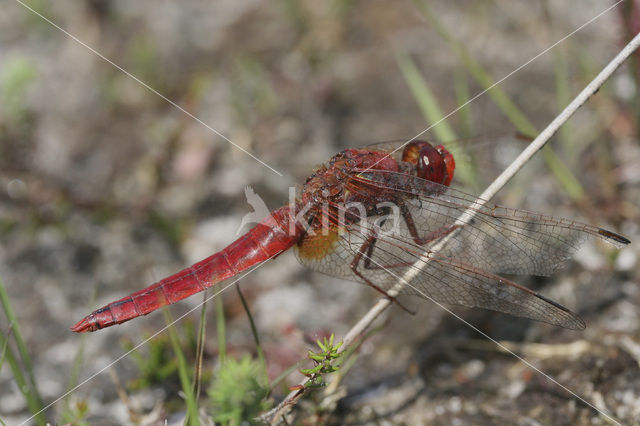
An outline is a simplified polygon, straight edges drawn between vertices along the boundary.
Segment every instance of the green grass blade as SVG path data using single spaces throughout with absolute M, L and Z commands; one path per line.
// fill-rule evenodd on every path
M 74 357 L 72 364 L 72 368 L 67 387 L 67 390 L 71 390 L 77 385 L 79 376 L 83 365 L 84 355 L 84 349 L 85 349 L 87 333 L 83 333 L 81 337 L 81 341 L 80 346 Z M 66 399 L 68 405 L 70 395 L 68 395 Z
M 426 82 L 422 77 L 420 72 L 415 64 L 407 54 L 401 53 L 396 56 L 398 64 L 411 91 L 424 115 L 430 124 L 432 124 L 442 120 L 436 125 L 432 129 L 441 141 L 449 141 L 457 139 L 457 136 L 447 121 L 442 119 L 444 115 L 434 94 Z
M 237 284 L 236 289 L 238 293 L 249 320 L 254 339 L 255 340 L 258 357 L 262 366 L 263 373 L 264 377 L 264 382 L 268 387 L 268 378 L 266 361 L 264 355 L 260 342 L 256 326 L 248 306 L 244 297 L 241 291 L 239 284 Z
M 2 346 L 1 354 L 0 355 L 0 370 L 4 364 L 6 356 L 7 350 L 9 349 L 8 345 L 9 343 L 9 339 L 7 338 L 3 338 L 4 342 Z
M 201 311 L 199 328 L 197 340 L 196 355 L 196 360 L 193 377 L 195 398 L 198 402 L 201 390 L 201 383 L 202 367 L 204 351 L 204 346 L 206 331 L 206 309 L 208 292 L 206 290 L 203 294 L 203 301 Z
M 16 384 L 26 400 L 29 411 L 34 415 L 38 413 L 35 418 L 38 425 L 45 425 L 45 421 L 43 413 L 40 413 L 42 405 L 32 392 L 32 387 L 28 384 L 16 355 L 8 344 L 9 339 L 9 335 L 6 335 L 2 332 L 0 332 L 0 345 L 5 346 L 4 358 L 8 364 L 13 375 Z
M 288 376 L 295 371 L 299 370 L 308 360 L 308 358 L 304 358 L 290 366 L 279 375 L 270 383 L 270 388 L 272 392 L 275 387 L 281 382 Z
M 488 72 L 474 59 L 464 46 L 455 39 L 440 22 L 437 16 L 433 14 L 424 0 L 415 0 L 414 2 L 422 14 L 449 46 L 458 57 L 471 75 L 484 90 L 492 86 L 495 82 Z M 514 127 L 522 134 L 533 137 L 537 135 L 538 131 L 535 127 L 499 86 L 494 86 L 487 93 L 494 102 L 511 122 Z M 577 200 L 584 198 L 584 191 L 580 183 L 570 171 L 555 154 L 548 144 L 543 149 L 545 162 L 557 181 L 572 199 Z
M 218 357 L 220 366 L 223 366 L 226 358 L 226 337 L 224 309 L 223 303 L 221 295 L 215 299 L 216 305 L 216 322 L 218 345 Z
M 72 364 L 72 369 L 67 387 L 67 390 L 71 390 L 77 385 L 81 370 L 83 366 L 84 356 L 84 352 L 86 344 L 86 340 L 88 336 L 88 333 L 81 333 L 81 339 L 79 348 L 74 357 Z M 97 296 L 97 287 L 94 286 L 89 302 L 88 307 L 93 306 L 94 303 Z M 69 394 L 66 399 L 68 406 L 70 398 Z M 89 311 L 92 309 L 88 309 Z
M 82 333 L 78 350 L 74 356 L 72 363 L 72 368 L 67 386 L 67 390 L 69 393 L 64 400 L 64 409 L 59 419 L 60 422 L 64 424 L 69 423 L 76 424 L 80 426 L 87 424 L 87 423 L 83 421 L 83 413 L 79 412 L 79 406 L 85 405 L 83 406 L 88 409 L 86 405 L 86 401 L 76 403 L 76 407 L 73 407 L 71 402 L 71 393 L 78 383 L 78 379 L 83 368 L 84 354 L 88 333 Z M 88 307 L 93 306 L 97 295 L 97 287 L 94 286 L 88 305 Z
M 187 406 L 187 414 L 185 418 L 185 424 L 190 425 L 199 425 L 198 405 L 193 391 L 193 387 L 189 377 L 188 368 L 186 360 L 175 325 L 171 325 L 168 329 L 169 337 L 174 350 L 178 367 L 178 371 L 181 384 Z M 165 320 L 167 324 L 172 324 L 172 319 L 168 310 L 169 309 L 164 309 Z
M 554 68 L 556 91 L 556 99 L 559 113 L 568 105 L 571 100 L 569 75 L 565 55 L 558 51 L 554 51 Z M 565 155 L 569 157 L 570 163 L 573 167 L 576 159 L 572 144 L 572 127 L 570 121 L 559 128 L 558 136 Z
M 471 138 L 474 134 L 473 127 L 473 123 L 469 101 L 471 98 L 467 76 L 465 72 L 457 68 L 454 74 L 454 89 L 455 91 L 457 104 L 462 107 L 458 111 L 464 134 L 464 138 Z
M 31 360 L 21 335 L 17 320 L 2 281 L 0 279 L 0 302 L 10 325 L 10 331 L 7 335 L 0 331 L 0 345 L 6 348 L 4 353 L 4 357 L 8 363 L 19 388 L 26 400 L 29 411 L 33 414 L 39 413 L 35 418 L 37 423 L 43 425 L 45 424 L 44 414 L 40 412 L 44 406 L 38 392 L 32 366 Z M 11 336 L 13 336 L 17 346 L 22 362 L 21 366 L 14 352 L 8 344 Z M 27 376 L 24 375 L 22 366 L 24 366 Z
M 559 113 L 568 105 L 571 100 L 570 87 L 570 80 L 568 68 L 565 57 L 561 52 L 554 50 L 554 66 L 557 104 Z M 571 123 L 572 122 L 568 122 L 559 129 L 559 139 L 566 158 L 568 158 L 569 167 L 565 167 L 560 163 L 557 167 L 561 168 L 560 173 L 566 172 L 570 168 L 576 166 L 581 150 L 572 137 L 573 133 Z M 571 193 L 573 198 L 578 200 L 584 198 L 585 195 L 581 185 L 573 175 L 565 175 L 561 178 L 565 183 L 568 188 L 567 192 Z M 547 152 L 543 151 L 547 163 L 560 161 L 556 156 L 548 156 Z
M 411 91 L 428 123 L 431 125 L 438 123 L 432 129 L 442 142 L 453 141 L 458 139 L 454 131 L 445 119 L 443 120 L 444 115 L 435 96 L 413 61 L 407 54 L 400 53 L 396 56 L 398 64 Z M 475 181 L 472 170 L 466 168 L 456 169 L 456 176 L 466 185 L 472 185 Z
M 0 278 L 0 300 L 9 323 L 13 325 L 13 334 L 25 369 L 35 397 L 41 406 L 42 404 L 36 384 L 32 363 L 25 343 L 20 331 L 17 320 L 2 281 Z
M 469 53 L 463 45 L 453 38 L 436 16 L 431 11 L 425 2 L 421 0 L 416 0 L 415 3 L 422 14 L 449 46 L 462 62 L 467 70 L 480 85 L 484 90 L 495 83 L 490 75 Z M 501 109 L 504 114 L 508 117 L 517 130 L 527 136 L 535 137 L 538 133 L 536 128 L 510 99 L 500 87 L 496 86 L 487 93 Z
M 571 172 L 569 167 L 557 156 L 549 145 L 547 145 L 542 149 L 543 157 L 550 170 L 553 172 L 554 176 L 571 198 L 576 201 L 581 200 L 585 198 L 585 193 L 582 186 L 575 176 Z
M 84 354 L 86 343 L 87 333 L 83 333 L 79 349 L 76 353 L 72 362 L 72 368 L 69 380 L 67 386 L 67 390 L 69 393 L 64 400 L 64 409 L 59 418 L 60 423 L 65 424 L 71 424 L 79 426 L 84 426 L 90 424 L 84 420 L 85 415 L 88 414 L 88 408 L 86 400 L 77 401 L 74 406 L 72 403 L 71 394 L 72 390 L 76 387 L 81 370 L 83 366 Z

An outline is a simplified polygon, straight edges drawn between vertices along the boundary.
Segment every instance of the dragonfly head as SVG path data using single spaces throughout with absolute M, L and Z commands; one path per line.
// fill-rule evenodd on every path
M 441 144 L 434 147 L 429 143 L 425 141 L 413 141 L 404 148 L 402 155 L 402 161 L 413 164 L 416 168 L 416 172 L 418 177 L 440 184 L 448 186 L 453 178 L 455 166 L 455 162 L 452 155 Z

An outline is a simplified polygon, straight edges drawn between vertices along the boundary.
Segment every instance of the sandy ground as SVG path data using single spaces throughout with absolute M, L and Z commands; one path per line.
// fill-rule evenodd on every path
M 125 342 L 139 343 L 166 324 L 161 312 L 90 335 L 75 335 L 69 328 L 94 308 L 139 289 L 217 251 L 232 241 L 248 207 L 243 190 L 249 185 L 272 209 L 287 202 L 288 188 L 301 182 L 317 164 L 344 148 L 413 136 L 428 126 L 397 63 L 400 55 L 411 57 L 446 113 L 480 90 L 452 49 L 412 3 L 259 1 L 186 2 L 66 1 L 28 3 L 48 18 L 231 140 L 236 147 L 17 3 L 7 2 L 0 10 L 0 271 L 32 359 L 40 392 L 48 404 L 67 391 L 76 365 L 80 370 L 77 382 L 91 379 L 46 412 L 47 420 L 60 423 L 65 405 L 87 401 L 90 424 L 119 424 L 133 422 L 113 380 L 116 375 L 130 395 L 129 405 L 147 424 L 184 416 L 175 375 L 137 390 L 128 385 L 140 372 L 130 356 L 101 371 L 126 352 Z M 489 312 L 456 309 L 464 318 L 591 403 L 626 424 L 640 424 L 640 338 L 638 277 L 640 178 L 636 68 L 624 67 L 572 120 L 553 147 L 588 195 L 580 202 L 573 201 L 538 155 L 499 196 L 498 203 L 584 221 L 622 233 L 633 243 L 622 251 L 590 242 L 552 278 L 516 278 L 582 315 L 589 327 L 579 333 Z M 357 361 L 338 388 L 339 398 L 316 392 L 296 412 L 298 422 L 336 424 L 574 424 L 607 424 L 602 415 L 431 303 L 412 301 L 419 311 L 414 317 L 394 306 L 378 324 L 385 325 L 362 345 Z M 341 337 L 378 298 L 370 289 L 305 270 L 289 252 L 242 279 L 241 285 L 258 326 L 272 379 L 306 355 L 310 339 L 330 331 Z M 429 4 L 442 23 L 496 81 L 609 6 L 611 2 L 441 2 Z M 559 66 L 566 70 L 568 96 L 576 94 L 628 39 L 621 9 L 608 13 L 501 84 L 502 89 L 539 130 L 548 123 L 563 102 L 557 86 Z M 471 148 L 478 164 L 476 195 L 523 146 L 501 141 L 516 130 L 487 94 L 449 120 L 457 138 L 478 137 L 494 142 Z M 228 352 L 235 357 L 255 351 L 249 323 L 234 288 L 222 293 L 227 320 Z M 0 419 L 14 425 L 28 418 L 27 409 L 6 362 L 0 371 Z M 218 351 L 213 304 L 209 304 L 205 368 L 215 367 Z M 175 317 L 198 305 L 203 297 L 195 296 L 171 308 Z M 0 314 L 0 328 L 7 334 L 9 323 Z M 286 382 L 294 385 L 299 379 L 295 372 Z M 265 162 L 263 166 L 238 146 Z M 186 321 L 198 321 L 198 310 Z

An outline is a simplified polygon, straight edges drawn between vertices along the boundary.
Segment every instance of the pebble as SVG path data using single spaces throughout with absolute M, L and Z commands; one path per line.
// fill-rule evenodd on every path
M 637 254 L 633 247 L 628 246 L 620 250 L 615 262 L 615 269 L 618 271 L 631 271 L 635 266 L 637 262 Z

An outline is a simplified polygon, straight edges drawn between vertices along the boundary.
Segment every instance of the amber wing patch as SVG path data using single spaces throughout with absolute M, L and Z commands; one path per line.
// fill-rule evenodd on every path
M 340 236 L 341 227 L 332 226 L 328 228 L 316 230 L 314 235 L 310 234 L 307 234 L 298 245 L 298 254 L 301 259 L 308 260 L 319 260 L 332 253 L 335 249 L 336 244 Z

